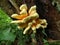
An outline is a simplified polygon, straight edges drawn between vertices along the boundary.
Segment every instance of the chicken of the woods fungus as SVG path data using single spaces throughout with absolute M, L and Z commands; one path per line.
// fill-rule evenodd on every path
M 17 19 L 18 19 L 11 22 L 11 23 L 17 23 L 19 28 L 23 28 L 24 29 L 23 34 L 26 34 L 28 32 L 28 30 L 32 30 L 33 33 L 36 33 L 36 29 L 38 29 L 42 27 L 42 28 L 46 28 L 47 27 L 47 22 L 46 19 L 39 19 L 39 14 L 37 13 L 37 11 L 36 11 L 36 5 L 33 6 L 28 10 L 28 8 L 26 4 L 22 4 L 19 9 L 20 9 L 20 14 L 12 14 L 12 16 L 10 17 Z M 28 11 L 27 11 L 28 10 Z

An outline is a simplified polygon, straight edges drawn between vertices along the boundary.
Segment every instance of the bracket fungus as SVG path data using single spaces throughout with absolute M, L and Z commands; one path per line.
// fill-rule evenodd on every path
M 39 19 L 39 14 L 37 13 L 37 11 L 36 11 L 36 5 L 33 6 L 28 10 L 28 8 L 26 4 L 23 4 L 20 6 L 20 10 L 22 10 L 20 11 L 20 14 L 14 14 L 11 16 L 13 18 L 18 19 L 11 22 L 11 23 L 17 23 L 19 25 L 18 27 L 20 28 L 23 28 L 24 29 L 23 34 L 26 34 L 28 32 L 28 30 L 32 30 L 33 31 L 33 33 L 36 33 L 36 29 L 38 29 L 42 27 L 42 28 L 46 28 L 47 27 L 47 21 L 45 19 Z M 27 11 L 28 10 L 28 11 Z

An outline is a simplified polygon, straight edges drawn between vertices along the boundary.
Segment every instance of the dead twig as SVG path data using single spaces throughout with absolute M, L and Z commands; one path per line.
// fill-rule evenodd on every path
M 13 5 L 19 15 L 20 11 L 17 4 L 16 4 L 14 0 L 9 0 L 9 2 Z

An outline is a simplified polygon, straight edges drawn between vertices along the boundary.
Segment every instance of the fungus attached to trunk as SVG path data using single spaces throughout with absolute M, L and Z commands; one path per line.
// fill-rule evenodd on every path
M 36 29 L 38 29 L 42 27 L 42 28 L 46 28 L 47 27 L 47 21 L 45 19 L 39 19 L 39 14 L 37 13 L 37 11 L 36 11 L 36 6 L 35 5 L 33 6 L 28 10 L 28 8 L 26 4 L 24 4 L 20 6 L 20 10 L 21 10 L 20 14 L 14 14 L 11 16 L 12 18 L 16 18 L 17 20 L 12 21 L 11 23 L 18 23 L 20 25 L 18 26 L 19 28 L 24 28 L 24 31 L 23 34 L 26 34 L 29 29 L 33 31 L 33 33 L 36 33 Z M 28 11 L 27 10 L 28 10 Z

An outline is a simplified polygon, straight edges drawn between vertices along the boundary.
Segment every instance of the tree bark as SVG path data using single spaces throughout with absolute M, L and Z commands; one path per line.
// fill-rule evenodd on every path
M 54 6 L 53 8 L 51 1 L 49 0 L 38 0 L 40 1 L 36 0 L 35 3 L 37 6 L 37 12 L 39 13 L 40 17 L 41 19 L 41 17 L 46 19 L 48 23 L 48 28 L 47 26 L 46 32 L 48 36 L 49 37 L 53 39 L 60 40 L 60 15 L 56 9 L 55 8 Z M 39 7 L 39 5 L 40 5 L 40 6 Z

